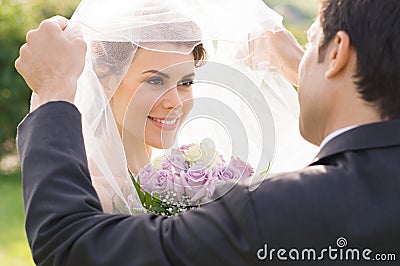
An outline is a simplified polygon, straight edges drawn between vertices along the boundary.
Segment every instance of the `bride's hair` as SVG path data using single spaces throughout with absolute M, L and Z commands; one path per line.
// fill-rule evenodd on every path
M 99 78 L 100 79 L 114 74 L 119 75 L 123 70 L 125 66 L 130 64 L 126 60 L 130 60 L 132 53 L 136 53 L 138 49 L 146 49 L 137 46 L 137 45 L 130 42 L 121 42 L 99 41 L 92 41 L 90 46 L 91 48 L 91 57 L 93 65 L 94 70 Z M 207 58 L 207 53 L 202 43 L 198 43 L 192 50 L 191 53 L 194 57 L 194 63 L 195 67 L 200 67 Z M 191 42 L 184 43 L 174 42 L 173 45 L 180 46 L 184 45 L 185 46 L 192 45 L 195 43 Z

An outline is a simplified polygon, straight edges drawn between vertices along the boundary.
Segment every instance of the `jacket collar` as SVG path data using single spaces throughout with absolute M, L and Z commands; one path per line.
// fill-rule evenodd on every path
M 348 151 L 354 151 L 367 149 L 380 148 L 394 146 L 400 146 L 400 120 L 390 120 L 386 121 L 359 126 L 350 130 L 330 140 L 320 151 L 313 161 L 312 165 L 325 158 Z

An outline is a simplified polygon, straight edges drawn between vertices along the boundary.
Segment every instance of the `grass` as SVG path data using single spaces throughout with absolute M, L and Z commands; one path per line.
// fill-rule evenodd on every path
M 3 175 L 0 174 L 0 224 L 1 231 L 0 236 L 0 264 L 10 266 L 28 266 L 35 265 L 32 259 L 24 229 L 24 219 L 22 195 L 21 182 L 21 177 L 19 171 L 18 173 Z

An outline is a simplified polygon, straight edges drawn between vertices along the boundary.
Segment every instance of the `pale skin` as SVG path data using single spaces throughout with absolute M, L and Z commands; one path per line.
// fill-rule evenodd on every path
M 30 89 L 38 95 L 38 106 L 51 101 L 66 101 L 72 103 L 75 96 L 77 85 L 77 80 L 84 68 L 86 48 L 86 44 L 81 38 L 68 39 L 63 32 L 67 25 L 68 20 L 60 16 L 57 16 L 50 19 L 44 20 L 37 29 L 29 31 L 26 36 L 26 43 L 20 48 L 20 57 L 16 60 L 15 65 L 16 69 L 24 78 Z
M 267 50 L 268 49 L 270 50 L 272 65 L 278 65 L 281 71 L 285 76 L 294 86 L 298 86 L 298 68 L 301 60 L 304 54 L 304 50 L 291 33 L 285 29 L 281 31 L 275 32 L 268 31 L 263 34 L 262 37 L 268 44 Z
M 110 102 L 124 146 L 130 170 L 135 173 L 142 167 L 148 163 L 152 148 L 165 149 L 171 147 L 175 140 L 177 132 L 193 106 L 192 84 L 194 77 L 194 56 L 190 54 L 151 51 L 139 48 L 128 71 Z
M 350 45 L 350 38 L 346 32 L 339 31 L 328 46 L 325 58 L 322 62 L 318 62 L 318 49 L 322 30 L 318 18 L 308 32 L 308 48 L 301 60 L 298 70 L 298 77 L 300 109 L 300 127 L 303 138 L 316 145 L 320 145 L 325 137 L 336 130 L 349 126 L 354 126 L 383 121 L 377 110 L 359 96 L 353 77 L 356 69 L 357 57 L 356 49 Z M 30 37 L 29 44 L 22 47 L 20 56 L 16 62 L 16 68 L 25 79 L 30 88 L 40 96 L 42 103 L 52 100 L 70 101 L 73 97 L 76 89 L 76 80 L 83 68 L 84 62 L 84 56 L 86 48 L 82 40 L 76 39 L 72 41 L 64 37 L 63 32 L 67 19 L 51 19 L 42 23 L 34 33 L 35 38 Z M 270 39 L 272 47 L 276 47 L 274 54 L 287 73 L 297 73 L 296 68 L 300 53 L 299 46 L 293 39 L 288 43 L 288 32 L 283 32 Z M 64 53 L 59 53 L 60 47 L 64 47 Z M 279 48 L 284 42 L 286 49 Z M 70 45 L 74 41 L 78 45 Z M 291 61 L 296 58 L 295 64 Z

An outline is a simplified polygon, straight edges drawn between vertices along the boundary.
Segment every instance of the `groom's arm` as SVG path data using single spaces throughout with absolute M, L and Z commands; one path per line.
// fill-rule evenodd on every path
M 256 252 L 249 243 L 258 243 L 256 219 L 246 188 L 236 188 L 234 193 L 229 193 L 220 200 L 201 208 L 170 218 L 147 214 L 140 216 L 112 215 L 103 214 L 99 200 L 90 180 L 83 141 L 80 115 L 75 106 L 65 102 L 51 102 L 41 107 L 27 117 L 19 127 L 17 141 L 21 161 L 26 219 L 26 231 L 35 262 L 39 265 L 197 265 L 241 265 L 255 262 Z

